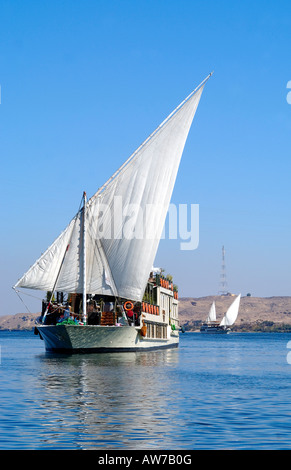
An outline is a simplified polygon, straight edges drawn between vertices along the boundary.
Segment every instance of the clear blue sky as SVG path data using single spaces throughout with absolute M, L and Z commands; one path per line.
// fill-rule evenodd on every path
M 291 105 L 287 103 L 287 83 L 291 78 L 291 5 L 289 1 L 130 0 L 38 1 L 2 0 L 0 4 L 0 77 L 1 93 L 0 116 L 1 190 L 1 315 L 26 311 L 11 287 L 63 229 L 78 209 L 83 190 L 91 196 L 155 128 L 211 70 L 215 73 L 206 86 L 185 148 L 172 199 L 174 203 L 200 204 L 200 244 L 195 251 L 179 251 L 179 241 L 165 239 L 161 242 L 155 264 L 173 275 L 181 296 L 201 296 L 218 293 L 219 288 L 222 244 L 226 248 L 226 272 L 229 291 L 245 295 L 248 291 L 254 296 L 291 295 L 290 272 L 290 181 Z M 25 298 L 32 311 L 39 311 L 39 303 Z

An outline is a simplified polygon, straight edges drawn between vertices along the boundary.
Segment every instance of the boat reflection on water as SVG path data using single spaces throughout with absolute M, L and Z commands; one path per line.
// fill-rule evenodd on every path
M 63 355 L 52 354 L 40 355 L 39 359 L 44 363 L 40 369 L 44 371 L 38 376 L 39 418 L 46 421 L 46 432 L 43 438 L 46 442 L 46 446 L 55 446 L 57 440 L 66 443 L 64 447 L 69 448 L 68 440 L 72 439 L 72 448 L 92 449 L 99 448 L 106 449 L 128 448 L 140 449 L 157 447 L 159 442 L 172 441 L 171 433 L 176 425 L 172 415 L 179 416 L 179 408 L 176 397 L 182 393 L 168 369 L 172 366 L 176 367 L 179 360 L 178 350 L 163 350 L 165 351 L 99 355 Z

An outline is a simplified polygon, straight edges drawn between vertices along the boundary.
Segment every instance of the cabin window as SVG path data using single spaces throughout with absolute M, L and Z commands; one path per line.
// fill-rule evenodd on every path
M 150 328 L 150 324 L 146 323 L 145 323 L 147 328 L 146 331 L 146 337 L 149 338 L 150 338 L 151 331 Z
M 156 336 L 157 338 L 162 339 L 163 337 L 163 326 L 161 325 L 157 325 L 157 331 Z
M 163 325 L 153 324 L 155 323 L 150 323 L 146 322 L 147 331 L 146 334 L 146 338 L 150 338 L 152 339 L 156 338 L 157 339 L 167 339 L 167 326 Z
M 166 318 L 165 310 L 162 311 L 163 317 L 163 322 L 165 322 L 165 316 Z
M 147 332 L 146 337 L 149 338 L 155 338 L 155 325 L 151 323 L 148 323 L 146 324 L 147 328 Z
M 172 309 L 173 314 L 173 318 L 177 318 L 177 305 L 175 304 L 173 304 Z

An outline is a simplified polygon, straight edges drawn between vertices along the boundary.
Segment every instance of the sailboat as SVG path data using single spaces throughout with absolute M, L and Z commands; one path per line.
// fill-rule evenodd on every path
M 83 193 L 79 210 L 59 236 L 18 281 L 13 288 L 19 293 L 19 288 L 36 289 L 47 292 L 47 297 L 42 303 L 42 312 L 34 331 L 44 341 L 46 350 L 56 352 L 118 352 L 177 347 L 179 342 L 178 295 L 171 282 L 153 270 L 153 264 L 161 236 L 185 143 L 205 84 L 212 72 L 158 127 L 90 199 Z
M 203 333 L 228 333 L 232 330 L 229 328 L 234 324 L 237 318 L 239 309 L 241 294 L 239 294 L 229 307 L 223 318 L 220 322 L 216 320 L 216 316 L 215 301 L 212 305 L 205 323 L 204 322 L 199 330 Z

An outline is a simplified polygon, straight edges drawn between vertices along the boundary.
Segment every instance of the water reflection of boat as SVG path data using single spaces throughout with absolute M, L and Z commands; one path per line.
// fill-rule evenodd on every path
M 88 200 L 84 191 L 80 209 L 62 233 L 16 284 L 15 288 L 39 289 L 50 293 L 43 305 L 42 315 L 35 331 L 44 340 L 46 350 L 64 352 L 108 352 L 177 347 L 179 340 L 178 299 L 171 283 L 157 275 L 148 277 L 152 268 L 168 209 L 183 149 L 206 81 L 209 75 L 161 124 L 96 193 Z
M 39 373 L 34 378 L 34 389 L 25 383 L 27 397 L 35 400 L 34 391 L 38 394 L 37 419 L 41 426 L 38 442 L 42 448 L 54 448 L 58 445 L 68 449 L 112 449 L 147 448 L 160 442 L 167 442 L 170 449 L 175 435 L 174 430 L 178 420 L 167 418 L 174 415 L 178 419 L 180 402 L 183 409 L 182 390 L 174 372 L 180 369 L 178 349 L 167 349 L 163 350 L 121 353 L 95 354 L 75 354 L 67 355 L 55 353 L 49 354 L 39 354 L 38 359 L 40 363 Z

